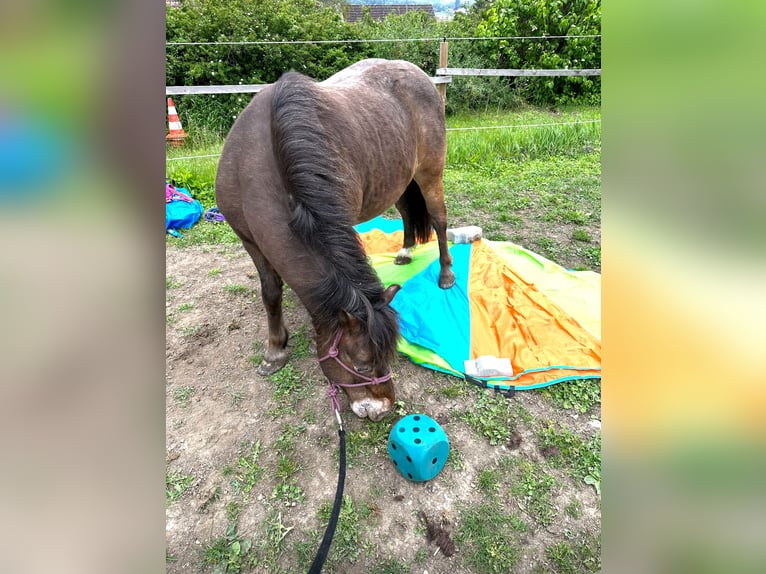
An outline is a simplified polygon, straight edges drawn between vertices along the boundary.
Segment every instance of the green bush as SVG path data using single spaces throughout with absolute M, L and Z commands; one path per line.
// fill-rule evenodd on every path
M 537 36 L 570 36 L 599 35 L 601 31 L 601 0 L 496 0 L 486 11 L 484 18 L 478 24 L 478 35 L 489 37 Z M 495 68 L 566 68 L 577 69 L 601 67 L 601 38 L 569 38 L 518 40 L 503 40 L 486 44 L 485 56 Z M 508 78 L 508 84 L 525 99 L 535 104 L 600 103 L 600 77 L 538 77 Z

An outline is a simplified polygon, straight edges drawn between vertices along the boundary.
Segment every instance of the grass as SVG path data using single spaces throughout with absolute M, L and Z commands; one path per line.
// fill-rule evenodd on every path
M 518 466 L 518 472 L 511 490 L 516 497 L 518 504 L 538 525 L 545 527 L 552 524 L 556 516 L 556 510 L 553 503 L 552 490 L 555 485 L 555 479 L 546 473 L 544 468 L 540 464 L 522 459 Z
M 188 407 L 190 403 L 191 398 L 194 393 L 194 387 L 188 386 L 180 386 L 173 391 L 174 399 L 184 407 Z
M 503 511 L 497 504 L 485 503 L 475 506 L 464 508 L 460 514 L 459 527 L 454 539 L 465 561 L 472 571 L 486 573 L 508 573 L 518 564 L 522 551 L 518 529 L 514 527 L 511 515 Z
M 247 558 L 252 546 L 252 540 L 240 537 L 237 532 L 237 526 L 235 522 L 229 525 L 225 535 L 217 538 L 203 548 L 202 553 L 202 565 L 207 566 L 214 566 L 213 574 L 235 574 L 241 572 L 247 563 Z
M 168 506 L 180 498 L 193 482 L 195 478 L 191 475 L 185 475 L 174 472 L 170 472 L 166 474 L 166 503 Z
M 510 409 L 510 402 L 502 396 L 478 390 L 472 389 L 476 401 L 473 409 L 456 413 L 457 417 L 464 422 L 476 432 L 489 440 L 489 444 L 494 446 L 508 442 L 514 429 L 514 419 Z
M 285 367 L 268 377 L 273 386 L 273 397 L 278 406 L 268 412 L 275 417 L 282 416 L 286 414 L 295 414 L 298 401 L 312 394 L 314 383 L 313 379 L 305 374 L 297 372 L 292 363 L 288 363 Z
M 555 406 L 565 409 L 571 409 L 583 414 L 588 413 L 593 407 L 601 402 L 601 381 L 598 379 L 583 379 L 564 382 L 543 388 L 541 394 L 546 398 L 552 402 Z
M 550 464 L 567 469 L 570 474 L 574 479 L 582 481 L 593 486 L 600 494 L 601 470 L 601 437 L 600 433 L 588 440 L 584 440 L 577 435 L 565 429 L 558 429 L 550 425 L 537 432 L 537 438 L 539 447 L 553 453 L 548 459 Z
M 256 441 L 249 450 L 248 453 L 240 456 L 234 466 L 226 466 L 223 471 L 224 476 L 231 476 L 230 483 L 235 494 L 248 494 L 265 474 L 266 469 L 258 463 L 261 451 L 261 441 Z

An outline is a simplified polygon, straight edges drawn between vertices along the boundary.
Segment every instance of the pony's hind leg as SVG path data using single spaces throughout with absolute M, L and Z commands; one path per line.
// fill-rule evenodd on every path
M 289 333 L 283 322 L 282 307 L 283 280 L 266 259 L 258 248 L 253 243 L 243 240 L 243 244 L 246 250 L 250 255 L 258 271 L 261 287 L 261 296 L 266 312 L 269 332 L 267 349 L 263 360 L 255 370 L 259 375 L 271 375 L 280 369 L 286 364 L 289 357 L 287 346 Z
M 397 265 L 409 264 L 412 260 L 412 256 L 411 249 L 416 245 L 415 227 L 413 219 L 413 214 L 410 208 L 411 201 L 408 188 L 395 205 L 402 218 L 404 238 L 402 247 L 398 253 L 394 262 Z
M 455 277 L 451 267 L 453 261 L 448 248 L 446 231 L 447 227 L 446 207 L 444 202 L 443 185 L 441 174 L 437 176 L 425 173 L 416 174 L 415 179 L 419 186 L 437 238 L 440 256 L 440 266 L 439 285 L 443 290 L 452 287 L 455 281 Z

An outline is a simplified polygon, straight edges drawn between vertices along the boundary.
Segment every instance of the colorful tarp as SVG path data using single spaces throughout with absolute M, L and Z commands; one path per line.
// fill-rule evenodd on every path
M 438 246 L 435 240 L 413 249 L 413 261 L 408 265 L 394 265 L 394 259 L 402 244 L 403 234 L 401 220 L 387 220 L 379 217 L 356 227 L 364 247 L 384 285 L 398 283 L 403 286 L 391 304 L 399 313 L 402 338 L 398 349 L 417 364 L 461 377 L 465 375 L 467 361 L 487 356 L 510 359 L 513 370 L 511 375 L 477 378 L 502 388 L 531 389 L 573 379 L 601 378 L 600 312 L 600 275 L 591 271 L 569 271 L 537 254 L 512 243 L 480 240 L 470 244 L 450 244 L 456 283 L 451 289 L 443 290 L 438 287 Z

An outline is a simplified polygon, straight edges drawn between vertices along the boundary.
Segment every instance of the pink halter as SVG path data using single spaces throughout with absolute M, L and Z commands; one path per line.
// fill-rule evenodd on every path
M 342 367 L 357 378 L 361 378 L 364 381 L 360 383 L 339 383 L 328 378 L 329 387 L 327 392 L 333 408 L 338 414 L 340 411 L 340 403 L 338 396 L 341 387 L 351 388 L 384 383 L 392 378 L 392 372 L 391 370 L 386 374 L 379 377 L 371 378 L 357 372 L 350 368 L 338 358 L 339 351 L 338 346 L 343 333 L 339 327 L 333 342 L 327 354 L 317 360 L 321 363 L 328 359 L 333 359 Z

